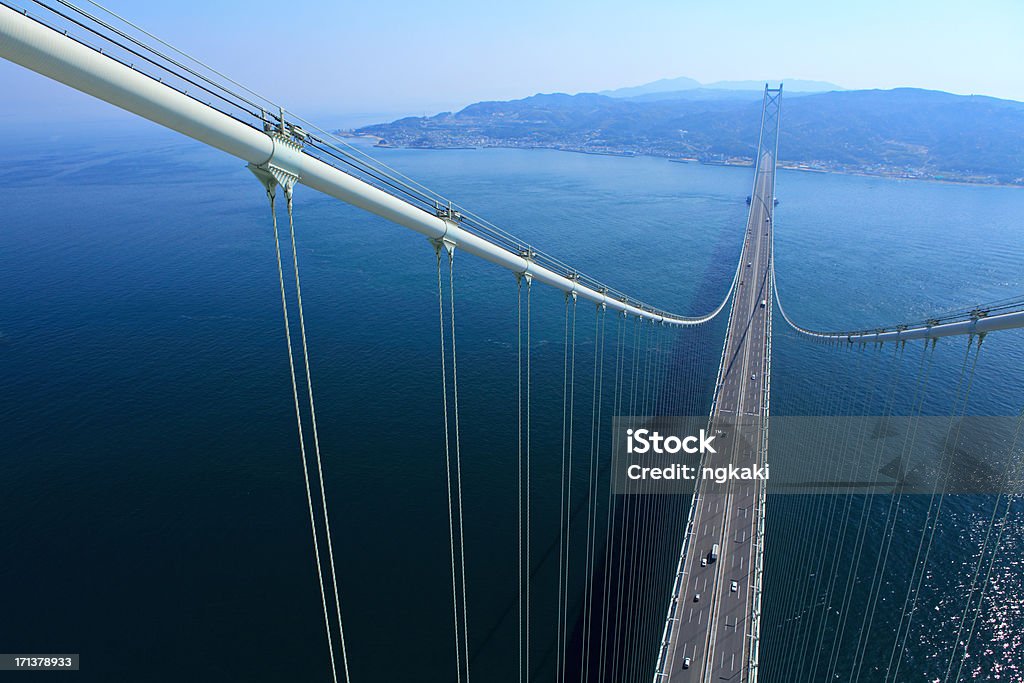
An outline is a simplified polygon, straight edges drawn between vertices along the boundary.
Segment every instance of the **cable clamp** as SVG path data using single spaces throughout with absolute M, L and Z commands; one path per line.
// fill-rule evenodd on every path
M 454 253 L 457 243 L 447 236 L 443 236 L 436 238 L 428 238 L 428 240 L 434 247 L 436 252 L 439 254 L 443 248 L 450 256 Z
M 302 154 L 302 145 L 286 135 L 276 131 L 268 134 L 273 143 L 273 149 L 269 158 L 261 164 L 248 164 L 247 167 L 264 186 L 268 194 L 272 194 L 279 184 L 289 196 L 300 177 L 298 171 L 300 158 Z

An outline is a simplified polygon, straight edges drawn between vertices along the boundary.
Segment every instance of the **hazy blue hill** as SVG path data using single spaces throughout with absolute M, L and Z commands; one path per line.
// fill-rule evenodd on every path
M 682 91 L 699 90 L 762 91 L 766 82 L 774 86 L 781 80 L 785 82 L 787 91 L 793 93 L 822 92 L 844 90 L 839 86 L 830 82 L 796 79 L 779 79 L 732 81 L 720 81 L 704 84 L 686 77 L 662 79 L 641 85 L 602 91 L 597 94 L 617 98 L 632 98 L 645 97 L 662 93 L 678 93 Z
M 708 89 L 735 90 L 752 90 L 761 91 L 764 87 L 766 82 L 774 88 L 781 80 L 785 85 L 785 90 L 789 93 L 799 93 L 840 91 L 845 89 L 831 82 L 796 79 L 769 79 L 765 81 L 761 80 L 733 81 L 719 81 L 702 86 Z
M 844 163 L 905 165 L 938 173 L 953 172 L 968 175 L 995 175 L 1005 182 L 1024 176 L 1024 103 L 979 96 L 959 96 L 941 92 L 911 89 L 840 92 L 808 96 L 784 105 L 784 135 L 779 142 L 790 159 L 790 149 L 801 158 L 832 159 Z
M 702 84 L 694 79 L 682 77 L 667 79 L 662 79 L 638 86 L 627 87 L 600 92 L 599 94 L 611 97 L 625 98 L 662 92 L 671 92 L 701 88 Z
M 961 96 L 940 92 L 905 88 L 892 90 L 839 91 L 784 98 L 780 160 L 817 169 L 984 182 L 1024 183 L 1024 103 L 979 96 Z M 484 146 L 543 147 L 600 153 L 628 153 L 695 158 L 705 161 L 736 161 L 753 156 L 759 125 L 760 97 L 741 96 L 658 98 L 613 98 L 598 94 L 561 94 L 537 95 L 516 101 L 475 103 L 459 112 L 424 118 L 415 117 L 364 128 L 358 132 L 380 136 L 390 144 L 413 147 Z
M 666 91 L 652 92 L 625 98 L 634 101 L 683 100 L 697 101 L 702 100 L 721 100 L 725 99 L 753 101 L 760 101 L 762 94 L 762 90 L 745 90 L 717 89 L 702 87 L 698 88 L 676 91 Z

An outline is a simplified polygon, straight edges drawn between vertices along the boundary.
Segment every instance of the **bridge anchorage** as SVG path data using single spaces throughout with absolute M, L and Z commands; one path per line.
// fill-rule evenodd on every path
M 350 664 L 379 679 L 380 662 L 363 664 L 346 642 L 323 468 L 329 458 L 321 454 L 302 300 L 293 200 L 298 183 L 379 216 L 429 239 L 437 264 L 438 339 L 446 491 L 451 610 L 436 621 L 450 625 L 454 679 L 469 681 L 483 642 L 470 575 L 474 567 L 465 541 L 461 426 L 454 265 L 456 248 L 516 275 L 516 593 L 508 609 L 516 623 L 515 654 L 519 680 L 627 681 L 693 681 L 822 680 L 834 678 L 845 661 L 842 637 L 848 627 L 856 636 L 849 678 L 899 679 L 945 494 L 935 477 L 928 507 L 887 663 L 864 663 L 879 637 L 871 628 L 887 579 L 885 572 L 910 471 L 899 458 L 874 470 L 897 472 L 873 571 L 865 573 L 866 524 L 875 500 L 832 502 L 820 509 L 798 496 L 799 525 L 818 546 L 806 543 L 781 560 L 807 583 L 769 601 L 764 578 L 773 535 L 767 533 L 767 488 L 762 481 L 700 481 L 692 496 L 660 496 L 640 485 L 624 496 L 612 489 L 609 416 L 699 414 L 724 447 L 705 455 L 702 467 L 767 468 L 773 424 L 771 416 L 773 319 L 776 309 L 796 337 L 851 351 L 846 359 L 880 383 L 886 421 L 901 394 L 910 395 L 911 424 L 916 430 L 937 371 L 939 337 L 967 336 L 943 458 L 954 458 L 983 340 L 989 333 L 1024 327 L 1024 297 L 909 322 L 854 330 L 818 331 L 793 323 L 781 304 L 774 259 L 775 208 L 782 88 L 765 88 L 743 246 L 727 289 L 716 308 L 702 315 L 672 314 L 591 277 L 383 164 L 106 10 L 86 10 L 64 0 L 33 2 L 31 12 L 0 2 L 0 56 L 240 159 L 263 185 L 270 204 L 295 418 L 332 680 L 350 680 Z M 530 516 L 544 501 L 533 488 L 544 479 L 530 472 L 548 462 L 535 444 L 536 392 L 559 383 L 535 386 L 533 283 L 564 292 L 561 462 L 556 536 L 545 556 L 534 536 L 541 526 Z M 972 586 L 982 597 L 996 551 L 988 549 L 988 537 L 1000 537 L 1009 509 L 1009 487 L 999 489 Z M 965 606 L 945 674 L 959 681 L 982 599 Z M 877 386 L 825 392 L 815 407 L 828 416 L 870 405 Z M 287 202 L 291 268 L 284 265 L 275 204 L 279 185 Z M 828 532 L 853 529 L 852 570 L 842 575 L 839 559 L 849 549 Z M 810 464 L 816 475 L 849 466 L 848 486 L 857 468 L 838 457 Z M 853 587 L 871 582 L 862 613 L 854 609 Z M 826 451 L 867 439 L 852 429 Z M 551 562 L 554 588 L 538 585 L 544 563 Z M 712 384 L 688 370 L 716 365 Z M 1007 483 L 1020 472 L 1012 457 L 1001 474 Z M 721 348 L 713 327 L 728 307 Z M 916 339 L 923 342 L 919 360 L 907 360 Z M 853 481 L 874 496 L 878 481 Z M 766 645 L 779 632 L 794 637 Z M 836 644 L 815 650 L 830 634 Z

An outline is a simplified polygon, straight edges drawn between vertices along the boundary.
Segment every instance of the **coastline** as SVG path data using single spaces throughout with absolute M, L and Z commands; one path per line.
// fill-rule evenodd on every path
M 743 168 L 751 168 L 754 160 L 738 158 L 709 162 L 690 157 L 674 157 L 636 152 L 597 151 L 548 146 L 534 146 L 528 147 L 504 145 L 466 146 L 443 146 L 415 147 L 382 143 L 386 139 L 374 135 L 339 132 L 334 133 L 341 137 L 365 139 L 375 141 L 373 147 L 383 149 L 440 150 L 505 149 L 530 150 L 542 150 L 624 158 L 642 158 L 662 159 L 675 163 L 696 163 L 707 166 L 717 166 Z M 814 168 L 806 166 L 804 162 L 787 162 L 780 159 L 778 167 L 781 170 L 887 179 L 894 180 L 927 182 L 978 187 L 991 187 L 1024 188 L 1024 183 L 981 182 L 959 179 L 907 176 L 883 173 L 873 173 L 861 170 L 847 170 Z

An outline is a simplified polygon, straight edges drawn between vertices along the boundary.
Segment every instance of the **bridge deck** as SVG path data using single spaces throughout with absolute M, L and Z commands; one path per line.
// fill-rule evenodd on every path
M 757 546 L 755 542 L 760 501 L 759 482 L 730 480 L 723 484 L 702 481 L 695 503 L 689 544 L 670 625 L 670 643 L 663 676 L 674 683 L 697 681 L 750 681 L 751 620 Z M 766 425 L 765 387 L 771 311 L 770 254 L 775 167 L 773 151 L 764 151 L 760 157 L 742 254 L 742 278 L 733 303 L 711 427 L 726 433 L 718 439 L 726 446 L 707 458 L 704 466 L 719 467 L 733 464 L 742 467 L 763 463 L 762 432 Z M 716 561 L 710 558 L 714 543 L 720 547 Z

